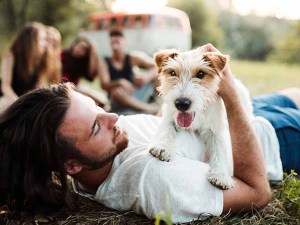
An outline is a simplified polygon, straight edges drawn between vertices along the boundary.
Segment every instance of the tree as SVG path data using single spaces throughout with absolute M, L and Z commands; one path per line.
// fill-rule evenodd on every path
M 300 63 L 300 38 L 299 40 L 300 32 L 300 22 L 299 20 L 294 23 L 294 24 L 290 30 L 284 37 L 276 42 L 275 48 L 273 52 L 270 55 L 269 59 L 288 63 Z
M 10 32 L 11 32 L 17 29 L 25 23 L 27 18 L 27 12 L 30 1 L 31 0 L 0 0 L 0 10 L 3 20 L 3 24 L 0 25 L 4 26 Z
M 271 52 L 274 46 L 273 42 L 276 39 L 286 31 L 288 24 L 284 21 L 282 21 L 275 18 L 265 18 L 257 17 L 252 15 L 248 16 L 241 16 L 228 11 L 223 11 L 219 16 L 219 22 L 225 33 L 224 42 L 225 47 L 226 45 L 226 50 L 231 56 L 236 57 L 240 59 L 261 60 L 265 60 L 270 52 Z
M 194 47 L 202 45 L 207 43 L 211 43 L 217 46 L 221 46 L 222 43 L 223 33 L 217 22 L 217 15 L 211 10 L 207 6 L 203 0 L 190 0 L 186 1 L 178 0 L 170 0 L 168 4 L 169 6 L 174 7 L 180 9 L 184 11 L 188 14 L 191 24 L 192 32 L 192 46 Z
M 102 10 L 105 6 L 105 0 L 88 0 L 84 1 L 80 0 L 62 0 L 64 1 L 56 0 L 0 0 L 0 11 L 4 20 L 0 22 L 0 30 L 8 36 L 15 33 L 19 28 L 29 21 L 37 21 L 48 25 L 55 26 L 61 33 L 63 38 L 63 42 L 69 42 L 69 39 L 74 39 L 74 36 L 76 36 L 91 12 L 97 10 Z

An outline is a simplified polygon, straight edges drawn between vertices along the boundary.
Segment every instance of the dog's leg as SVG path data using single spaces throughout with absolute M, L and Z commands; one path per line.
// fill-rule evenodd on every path
M 149 148 L 149 152 L 154 156 L 163 161 L 170 161 L 173 157 L 175 153 L 174 152 L 174 138 L 176 134 L 176 128 L 172 121 L 166 120 L 164 117 L 163 119 L 154 138 L 154 144 L 152 144 Z
M 234 182 L 230 175 L 226 165 L 227 161 L 227 160 L 224 147 L 225 139 L 223 133 L 215 134 L 211 131 L 208 131 L 205 135 L 207 152 L 209 157 L 210 164 L 210 168 L 208 176 L 209 181 L 215 186 L 224 190 L 234 187 Z
M 209 157 L 210 167 L 208 178 L 213 185 L 222 189 L 228 189 L 234 187 L 234 182 L 230 175 L 228 167 L 229 160 L 227 154 L 228 149 L 225 148 L 230 148 L 229 141 L 231 140 L 226 140 L 226 132 L 228 128 L 227 119 L 225 111 L 225 107 L 222 100 L 219 97 L 216 102 L 209 107 L 206 113 L 206 124 L 204 130 L 202 130 L 202 134 L 204 138 L 206 145 L 206 155 Z

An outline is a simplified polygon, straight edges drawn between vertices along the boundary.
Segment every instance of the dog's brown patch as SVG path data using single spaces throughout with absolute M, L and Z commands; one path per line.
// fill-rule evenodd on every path
M 166 50 L 162 50 L 154 54 L 155 61 L 158 68 L 158 72 L 160 73 L 166 61 L 167 61 L 171 58 L 174 59 L 178 54 L 179 53 L 178 50 L 174 49 L 168 49 Z
M 224 55 L 220 53 L 212 52 L 207 52 L 203 54 L 206 61 L 210 62 L 213 68 L 217 70 L 215 71 L 218 73 L 222 72 L 225 68 L 229 60 L 229 56 L 228 55 Z

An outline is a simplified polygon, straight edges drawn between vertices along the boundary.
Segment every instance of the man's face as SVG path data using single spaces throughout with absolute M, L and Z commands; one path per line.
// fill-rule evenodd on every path
M 111 48 L 113 53 L 118 54 L 123 53 L 125 50 L 127 46 L 127 43 L 124 37 L 120 36 L 112 36 L 110 40 Z
M 126 148 L 128 144 L 128 140 L 126 131 L 116 125 L 118 118 L 117 114 L 110 113 L 106 113 L 102 108 L 98 107 L 92 99 L 72 90 L 71 93 L 71 102 L 70 107 L 67 111 L 65 118 L 58 131 L 65 136 L 76 140 L 75 141 L 76 147 L 87 160 L 84 162 L 80 162 L 85 168 L 94 169 L 100 168 L 113 160 L 115 156 Z

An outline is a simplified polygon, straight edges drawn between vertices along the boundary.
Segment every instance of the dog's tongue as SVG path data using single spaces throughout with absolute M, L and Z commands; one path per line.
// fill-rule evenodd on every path
M 192 114 L 194 113 L 180 112 L 177 117 L 177 124 L 181 127 L 189 127 L 191 124 L 193 120 L 194 115 Z

